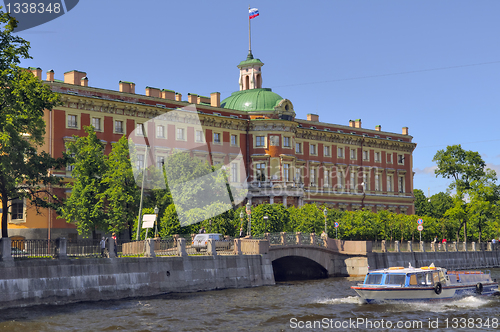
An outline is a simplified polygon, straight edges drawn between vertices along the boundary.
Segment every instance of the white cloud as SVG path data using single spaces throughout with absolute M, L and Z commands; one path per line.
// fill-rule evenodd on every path
M 426 167 L 423 169 L 418 168 L 414 168 L 414 172 L 417 174 L 434 174 L 435 169 L 437 169 L 437 166 L 435 165 L 427 167 Z

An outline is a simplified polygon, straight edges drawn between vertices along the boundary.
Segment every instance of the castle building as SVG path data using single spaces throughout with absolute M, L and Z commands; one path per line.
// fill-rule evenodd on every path
M 93 126 L 107 153 L 111 152 L 111 144 L 118 141 L 122 136 L 140 132 L 149 139 L 150 144 L 158 147 L 147 164 L 156 163 L 159 167 L 165 157 L 179 149 L 189 149 L 193 142 L 211 144 L 211 154 L 198 153 L 195 148 L 191 153 L 214 164 L 230 165 L 234 156 L 239 154 L 245 167 L 241 169 L 230 166 L 230 181 L 246 179 L 248 186 L 247 201 L 254 205 L 265 203 L 280 203 L 286 206 L 300 206 L 307 203 L 324 204 L 329 207 L 344 210 L 370 209 L 374 212 L 384 210 L 406 214 L 414 214 L 412 153 L 416 146 L 405 126 L 400 134 L 381 131 L 381 125 L 372 129 L 362 128 L 361 119 L 351 120 L 345 125 L 321 122 L 318 114 L 308 114 L 306 119 L 298 119 L 291 101 L 283 98 L 268 88 L 263 88 L 262 71 L 263 63 L 249 52 L 247 59 L 239 63 L 239 90 L 222 100 L 218 91 L 206 96 L 189 93 L 185 101 L 179 92 L 146 86 L 144 95 L 136 92 L 134 82 L 119 81 L 119 91 L 91 87 L 86 73 L 75 70 L 64 73 L 64 81 L 54 79 L 54 71 L 48 71 L 44 83 L 49 85 L 53 91 L 61 94 L 62 105 L 45 114 L 46 134 L 43 148 L 54 157 L 60 157 L 73 136 L 84 136 L 84 126 Z M 40 215 L 25 201 L 14 202 L 9 219 L 9 235 L 14 239 L 53 238 L 62 237 L 77 238 L 75 226 L 59 219 L 54 211 L 46 210 Z M 168 116 L 169 112 L 194 104 L 202 129 L 197 129 L 188 118 L 176 118 L 165 126 L 149 121 L 162 115 Z M 64 170 L 53 171 L 54 176 L 66 177 L 71 182 L 71 165 Z M 51 188 L 56 195 L 70 195 L 70 188 Z M 34 75 L 43 80 L 41 68 L 30 68 Z M 138 163 L 137 167 L 143 167 L 143 160 Z

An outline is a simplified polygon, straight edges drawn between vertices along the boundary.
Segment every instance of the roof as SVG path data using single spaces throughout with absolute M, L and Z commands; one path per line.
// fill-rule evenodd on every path
M 283 98 L 274 92 L 269 88 L 262 88 L 258 89 L 252 89 L 233 92 L 230 96 L 224 99 L 221 103 L 222 108 L 245 111 L 273 111 L 275 106 L 276 107 Z

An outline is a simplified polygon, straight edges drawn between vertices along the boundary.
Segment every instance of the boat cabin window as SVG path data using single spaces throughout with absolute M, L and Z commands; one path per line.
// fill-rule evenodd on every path
M 433 285 L 434 283 L 439 281 L 438 274 L 439 273 L 436 272 L 432 273 L 426 273 L 425 276 L 425 284 L 428 285 Z
M 369 284 L 376 285 L 381 284 L 383 274 L 368 274 L 366 280 L 365 279 L 365 284 Z
M 387 274 L 385 280 L 385 284 L 398 285 L 404 285 L 406 280 L 406 275 L 404 274 Z
M 432 275 L 433 279 L 433 283 L 435 284 L 439 282 L 439 277 L 438 272 L 433 272 Z
M 425 275 L 426 274 L 420 273 L 418 274 L 417 275 L 418 281 L 418 285 L 423 286 L 427 285 L 426 284 Z

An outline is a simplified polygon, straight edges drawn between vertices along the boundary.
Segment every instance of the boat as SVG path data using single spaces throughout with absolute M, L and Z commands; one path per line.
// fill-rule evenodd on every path
M 403 302 L 416 301 L 435 301 L 448 300 L 469 295 L 492 295 L 498 292 L 498 281 L 491 279 L 491 272 L 473 271 L 449 271 L 445 268 L 437 267 L 433 265 L 418 268 L 414 267 L 410 264 L 408 268 L 402 267 L 394 267 L 369 271 L 366 276 L 363 283 L 356 286 L 351 286 L 365 303 Z

